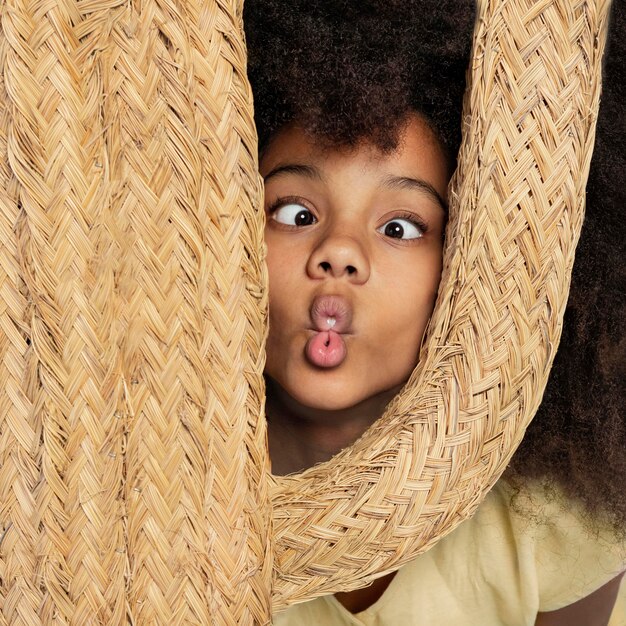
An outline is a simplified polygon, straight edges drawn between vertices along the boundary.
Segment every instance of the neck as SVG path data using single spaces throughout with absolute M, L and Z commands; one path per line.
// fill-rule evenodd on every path
M 337 410 L 322 410 L 300 405 L 280 388 L 275 382 L 267 378 L 267 406 L 269 447 L 273 473 L 279 475 L 301 471 L 318 463 L 326 461 L 360 437 L 370 425 L 381 416 L 390 400 L 394 397 L 402 386 L 395 387 L 373 396 L 354 406 Z

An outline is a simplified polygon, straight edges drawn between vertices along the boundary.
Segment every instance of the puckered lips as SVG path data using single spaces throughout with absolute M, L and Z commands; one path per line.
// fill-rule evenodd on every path
M 324 295 L 315 297 L 310 308 L 310 316 L 313 329 L 315 333 L 307 342 L 305 349 L 306 358 L 312 365 L 324 369 L 329 369 L 341 365 L 347 356 L 347 350 L 342 334 L 349 333 L 352 321 L 352 307 L 345 297 L 337 295 Z

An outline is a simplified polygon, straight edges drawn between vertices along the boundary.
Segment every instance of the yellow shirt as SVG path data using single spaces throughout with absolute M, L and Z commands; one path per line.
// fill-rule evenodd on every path
M 501 480 L 488 495 L 473 518 L 465 522 L 431 549 L 400 569 L 381 598 L 369 608 L 353 616 L 331 595 L 291 607 L 274 618 L 274 626 L 533 626 L 538 612 L 562 608 L 588 595 L 626 569 L 626 546 L 617 542 L 609 531 L 591 534 L 581 522 L 580 507 L 570 502 L 567 506 L 545 496 L 542 487 L 538 484 L 519 495 L 511 507 L 511 489 Z M 626 626 L 626 583 L 623 583 L 609 626 Z

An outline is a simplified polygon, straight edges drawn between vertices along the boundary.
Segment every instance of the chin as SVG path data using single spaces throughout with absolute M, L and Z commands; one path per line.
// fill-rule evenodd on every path
M 326 411 L 330 412 L 348 410 L 370 397 L 364 389 L 351 389 L 343 377 L 329 372 L 321 372 L 311 376 L 310 372 L 299 372 L 300 375 L 289 375 L 285 377 L 278 376 L 274 377 L 266 371 L 268 378 L 268 392 L 272 387 L 278 399 L 280 399 L 295 410 L 308 411 Z
M 330 393 L 322 393 L 311 397 L 306 396 L 302 397 L 292 396 L 292 399 L 302 406 L 312 410 L 332 412 L 347 410 L 357 405 L 362 400 L 361 398 L 355 399 L 348 397 L 344 394 L 337 395 Z
M 343 385 L 341 389 L 333 389 L 332 385 L 326 386 L 317 386 L 315 391 L 307 392 L 302 393 L 302 389 L 284 389 L 289 396 L 297 403 L 303 407 L 320 411 L 339 411 L 348 409 L 358 404 L 365 399 L 358 394 L 350 393 Z

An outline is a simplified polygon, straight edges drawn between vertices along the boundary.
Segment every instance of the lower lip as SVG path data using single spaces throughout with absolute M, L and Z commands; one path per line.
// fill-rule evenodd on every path
M 307 358 L 311 364 L 321 368 L 333 368 L 338 366 L 345 360 L 347 353 L 345 342 L 341 335 L 331 330 L 318 332 L 307 341 L 305 352 Z

